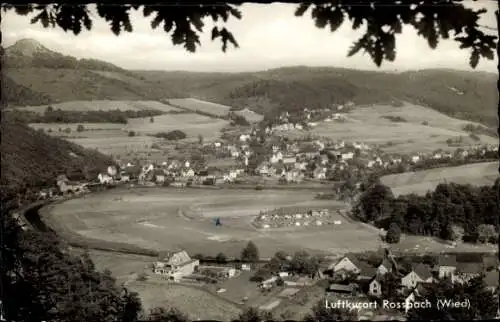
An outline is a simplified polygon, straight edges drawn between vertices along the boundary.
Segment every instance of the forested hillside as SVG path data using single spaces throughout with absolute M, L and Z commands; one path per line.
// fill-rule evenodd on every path
M 114 164 L 112 159 L 95 151 L 85 149 L 68 141 L 52 137 L 21 124 L 11 123 L 2 121 L 1 126 L 2 140 L 0 146 L 2 175 L 1 179 L 2 193 L 9 191 L 18 191 L 23 188 L 48 184 L 53 185 L 58 174 L 65 174 L 76 179 L 86 177 L 94 180 L 97 171 L 104 171 L 108 166 Z
M 302 67 L 287 67 L 262 72 L 234 74 L 211 74 L 179 72 L 156 72 L 142 71 L 137 73 L 145 78 L 158 82 L 169 88 L 182 92 L 189 96 L 205 99 L 232 106 L 237 109 L 247 107 L 261 114 L 282 111 L 291 111 L 305 108 L 321 108 L 330 107 L 334 104 L 341 104 L 351 101 L 357 104 L 388 103 L 397 103 L 404 101 L 424 105 L 451 116 L 484 123 L 490 126 L 497 126 L 496 108 L 499 97 L 496 88 L 496 74 L 480 72 L 469 72 L 439 69 L 393 73 L 353 70 L 337 68 Z

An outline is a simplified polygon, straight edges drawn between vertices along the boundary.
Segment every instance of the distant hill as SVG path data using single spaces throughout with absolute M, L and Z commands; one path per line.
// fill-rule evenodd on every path
M 311 109 L 328 107 L 350 101 L 360 104 L 409 102 L 429 107 L 453 117 L 475 121 L 494 126 L 498 124 L 496 107 L 498 100 L 495 73 L 469 72 L 444 69 L 436 69 L 398 73 L 389 73 L 326 67 L 288 67 L 259 72 L 231 73 L 208 73 L 173 71 L 129 71 L 107 62 L 91 59 L 77 59 L 52 51 L 35 41 L 30 39 L 20 41 L 4 50 L 3 61 L 3 74 L 7 79 L 3 85 L 14 88 L 3 91 L 7 94 L 3 102 L 9 105 L 38 105 L 32 101 L 38 101 L 40 105 L 64 101 L 83 100 L 161 100 L 167 98 L 181 98 L 192 97 L 231 106 L 237 109 L 246 108 L 271 117 L 281 111 L 291 111 L 307 107 Z M 16 95 L 21 92 L 27 95 Z
M 23 188 L 38 185 L 53 184 L 58 174 L 65 174 L 72 178 L 76 179 L 85 177 L 94 178 L 98 171 L 103 171 L 113 163 L 112 159 L 95 151 L 88 150 L 68 141 L 52 137 L 21 124 L 7 123 L 2 120 L 1 129 L 2 139 L 0 144 L 2 173 L 1 180 L 2 195 L 8 191 L 18 191 Z
M 161 83 L 170 88 L 185 91 L 185 95 L 213 101 L 238 108 L 246 107 L 260 113 L 269 113 L 273 114 L 277 111 L 290 111 L 307 107 L 311 109 L 329 107 L 335 103 L 340 104 L 351 101 L 357 104 L 386 103 L 395 103 L 405 101 L 429 107 L 453 117 L 475 121 L 494 126 L 498 125 L 496 108 L 498 99 L 495 74 L 482 72 L 471 72 L 443 69 L 438 69 L 393 73 L 353 70 L 338 68 L 308 67 L 286 67 L 261 72 L 229 74 L 217 73 L 161 72 L 139 71 L 135 73 L 144 77 Z
M 2 88 L 3 96 L 2 105 L 18 106 L 41 105 L 76 100 L 97 100 L 101 99 L 118 100 L 135 100 L 160 99 L 172 96 L 179 96 L 179 94 L 171 91 L 160 84 L 151 82 L 138 75 L 110 63 L 94 59 L 79 59 L 61 54 L 50 50 L 34 40 L 24 39 L 17 42 L 13 45 L 4 49 L 2 55 Z

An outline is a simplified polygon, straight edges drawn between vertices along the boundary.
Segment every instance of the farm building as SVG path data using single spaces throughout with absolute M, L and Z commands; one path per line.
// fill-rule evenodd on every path
M 190 258 L 186 251 L 181 250 L 176 252 L 164 252 L 160 253 L 158 261 L 154 263 L 153 268 L 154 273 L 166 276 L 171 280 L 177 281 L 186 276 L 193 274 L 195 270 L 199 265 L 199 260 Z

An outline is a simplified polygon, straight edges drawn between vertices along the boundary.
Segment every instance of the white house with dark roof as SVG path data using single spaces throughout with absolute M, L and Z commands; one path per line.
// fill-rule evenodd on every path
M 172 252 L 160 252 L 158 260 L 153 264 L 153 269 L 154 273 L 165 276 L 171 280 L 177 281 L 181 279 L 186 276 L 193 274 L 196 269 L 199 265 L 199 260 L 195 259 L 191 259 L 187 252 L 183 250 Z
M 457 268 L 457 264 L 456 257 L 451 255 L 445 255 L 438 258 L 438 262 L 436 266 L 438 273 L 439 278 L 449 277 L 452 278 Z

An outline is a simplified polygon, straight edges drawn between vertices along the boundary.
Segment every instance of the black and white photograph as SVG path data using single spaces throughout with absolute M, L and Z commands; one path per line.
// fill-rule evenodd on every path
M 500 282 L 499 239 L 500 200 L 499 3 L 493 0 L 338 0 L 317 2 L 251 2 L 191 1 L 126 4 L 96 3 L 1 4 L 1 131 L 0 322 L 281 321 L 383 321 L 500 320 Z

